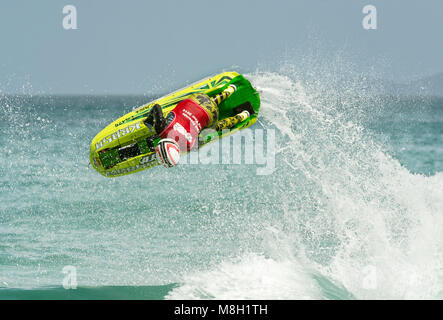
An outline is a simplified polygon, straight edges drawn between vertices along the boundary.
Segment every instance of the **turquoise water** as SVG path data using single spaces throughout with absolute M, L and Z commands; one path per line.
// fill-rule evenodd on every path
M 275 131 L 277 139 L 276 170 L 270 175 L 256 175 L 257 165 L 187 165 L 168 170 L 158 167 L 139 173 L 115 179 L 104 178 L 87 165 L 90 141 L 106 124 L 154 97 L 142 96 L 117 97 L 74 96 L 68 97 L 34 96 L 1 96 L 0 101 L 0 299 L 351 299 L 442 298 L 443 282 L 443 99 L 420 97 L 380 96 L 356 80 L 345 84 L 328 80 L 312 81 L 287 70 L 246 75 L 261 92 L 262 104 L 260 120 L 254 127 Z M 63 286 L 65 265 L 76 267 L 77 289 L 65 290 Z

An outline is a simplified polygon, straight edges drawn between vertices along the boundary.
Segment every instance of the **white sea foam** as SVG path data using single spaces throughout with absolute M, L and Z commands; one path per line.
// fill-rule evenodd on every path
M 318 286 L 302 266 L 294 260 L 277 261 L 271 258 L 252 254 L 244 255 L 238 262 L 225 262 L 221 264 L 213 270 L 207 272 L 191 274 L 185 277 L 183 285 L 171 291 L 166 298 L 171 299 L 283 299 L 314 299 L 320 297 Z

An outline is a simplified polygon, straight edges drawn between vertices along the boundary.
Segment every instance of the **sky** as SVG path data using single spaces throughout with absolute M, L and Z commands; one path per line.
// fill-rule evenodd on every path
M 174 89 L 212 74 L 227 70 L 247 72 L 276 67 L 289 58 L 293 64 L 301 63 L 301 57 L 312 54 L 324 62 L 340 53 L 360 71 L 375 70 L 387 79 L 400 82 L 432 75 L 443 71 L 443 0 L 414 1 L 410 0 L 226 0 L 164 0 L 158 1 L 124 0 L 0 0 L 0 90 L 4 93 L 61 94 L 152 94 Z M 366 15 L 362 11 L 366 5 L 374 5 L 377 11 L 377 30 L 365 30 L 361 22 Z M 66 30 L 63 26 L 65 5 L 74 5 L 77 12 L 77 29 Z

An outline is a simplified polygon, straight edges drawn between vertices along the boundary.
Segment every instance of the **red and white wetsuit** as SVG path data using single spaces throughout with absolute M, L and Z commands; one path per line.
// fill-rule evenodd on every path
M 173 117 L 172 121 L 166 126 L 164 130 L 160 132 L 159 136 L 163 139 L 168 138 L 175 140 L 178 144 L 181 152 L 186 152 L 191 150 L 198 139 L 198 136 L 202 129 L 207 127 L 210 121 L 210 117 L 207 110 L 200 105 L 195 101 L 191 99 L 185 99 L 177 104 L 177 106 L 168 114 L 167 118 Z

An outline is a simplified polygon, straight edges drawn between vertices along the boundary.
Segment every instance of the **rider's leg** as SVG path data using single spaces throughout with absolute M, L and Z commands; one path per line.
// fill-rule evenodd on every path
M 237 90 L 237 87 L 235 85 L 231 84 L 222 92 L 213 97 L 212 100 L 218 105 L 223 101 L 226 99 L 233 93 Z

